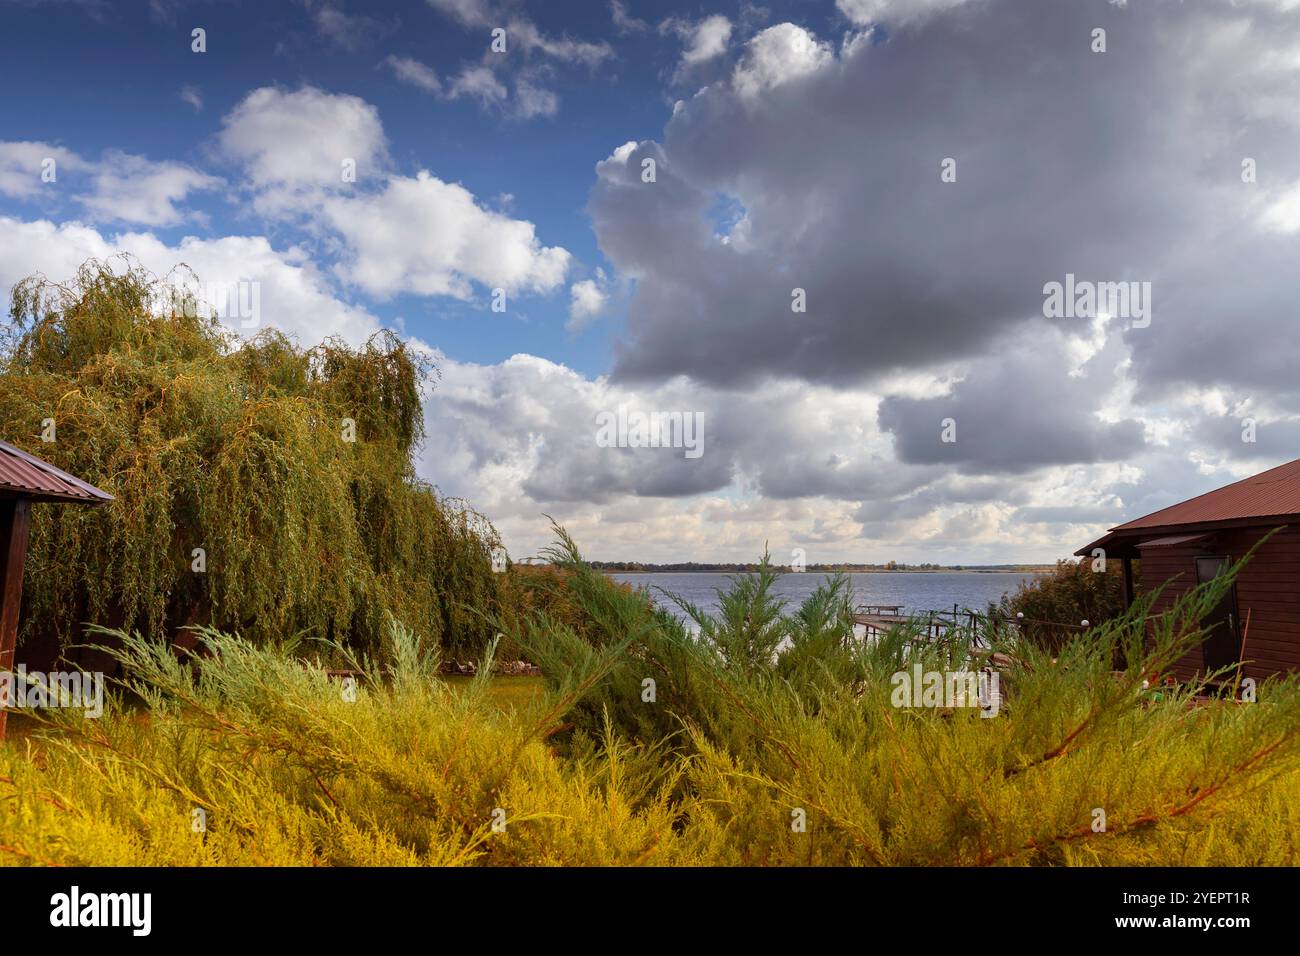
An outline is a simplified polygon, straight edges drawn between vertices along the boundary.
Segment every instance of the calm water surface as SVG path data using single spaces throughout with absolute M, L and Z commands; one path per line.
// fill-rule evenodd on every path
M 1037 573 L 1003 572 L 866 572 L 849 574 L 855 604 L 884 604 L 903 605 L 905 612 L 952 609 L 955 603 L 962 608 L 983 611 L 989 602 L 999 600 L 1004 593 L 1014 592 L 1021 582 L 1039 577 Z M 648 588 L 661 606 L 677 610 L 664 594 L 664 590 L 677 594 L 710 611 L 717 609 L 716 590 L 729 588 L 730 575 L 723 573 L 696 572 L 692 573 L 612 573 L 612 577 L 636 587 Z M 778 579 L 774 593 L 787 601 L 787 612 L 792 611 L 826 579 L 824 573 L 786 573 Z

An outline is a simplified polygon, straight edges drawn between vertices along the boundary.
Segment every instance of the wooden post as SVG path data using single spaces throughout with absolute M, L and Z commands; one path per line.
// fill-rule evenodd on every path
M 25 558 L 30 528 L 31 502 L 25 499 L 14 499 L 7 501 L 0 500 L 0 672 L 8 672 L 13 670 L 19 619 Z M 0 740 L 4 739 L 8 711 L 0 707 Z

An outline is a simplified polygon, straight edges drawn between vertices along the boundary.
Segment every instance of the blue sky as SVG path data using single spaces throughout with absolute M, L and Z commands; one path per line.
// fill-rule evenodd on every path
M 112 11 L 41 4 L 6 9 L 6 52 L 0 69 L 7 89 L 24 89 L 24 97 L 5 97 L 3 123 L 11 138 L 59 143 L 85 154 L 132 147 L 154 159 L 174 159 L 203 166 L 221 117 L 257 86 L 313 87 L 359 95 L 379 108 L 398 166 L 435 168 L 443 178 L 463 183 L 479 196 L 515 195 L 518 214 L 546 224 L 555 241 L 591 262 L 600 258 L 582 212 L 591 178 L 588 170 L 610 133 L 604 122 L 504 122 L 469 101 L 441 103 L 404 86 L 380 66 L 379 39 L 349 49 L 321 34 L 298 4 L 207 4 L 181 6 L 163 15 L 153 15 L 141 4 Z M 562 297 L 552 296 L 527 303 L 527 318 L 507 336 L 489 333 L 458 303 L 405 298 L 372 306 L 387 321 L 401 315 L 412 331 L 429 337 L 454 354 L 475 361 L 496 361 L 522 346 L 598 368 L 607 349 L 603 335 L 556 336 L 564 321 Z M 366 6 L 386 50 L 454 68 L 486 47 L 487 33 L 461 27 L 427 5 L 408 3 Z M 651 123 L 646 97 L 625 90 L 623 83 L 597 89 L 578 82 L 572 112 L 584 116 L 594 109 L 631 131 Z M 246 210 L 219 192 L 196 196 L 190 206 L 210 217 L 210 228 L 196 230 L 192 223 L 155 231 L 170 242 L 188 234 L 213 235 L 250 228 Z M 560 155 L 566 176 L 520 175 L 520 169 L 543 168 Z M 196 25 L 207 29 L 208 53 L 192 53 L 190 31 Z M 189 86 L 203 99 L 201 111 L 182 101 L 180 91 Z
M 683 86 L 669 83 L 682 50 L 681 36 L 656 29 L 667 19 L 700 17 L 699 5 L 641 3 L 645 27 L 619 30 L 606 0 L 505 6 L 499 22 L 526 15 L 545 35 L 608 44 L 609 52 L 595 66 L 507 48 L 507 56 L 543 73 L 545 86 L 560 98 L 557 113 L 523 120 L 469 98 L 435 98 L 399 80 L 383 63 L 390 56 L 413 58 L 445 77 L 482 60 L 491 42 L 491 26 L 470 24 L 430 3 L 159 2 L 151 4 L 3 3 L 6 36 L 0 74 L 6 89 L 23 91 L 0 104 L 0 119 L 7 139 L 55 143 L 89 156 L 116 149 L 194 165 L 238 184 L 239 172 L 217 154 L 214 140 L 223 118 L 254 88 L 312 88 L 360 97 L 378 109 L 397 171 L 428 169 L 444 180 L 460 183 L 488 204 L 508 194 L 511 215 L 535 223 L 544 242 L 572 252 L 577 275 L 605 266 L 585 209 L 597 162 L 623 141 L 650 139 L 660 133 Z M 386 323 L 401 319 L 407 329 L 466 362 L 496 362 L 522 350 L 594 375 L 607 369 L 621 317 L 615 311 L 584 331 L 565 332 L 569 299 L 561 293 L 529 296 L 517 304 L 508 329 L 484 326 L 473 303 L 403 294 L 387 302 L 359 296 Z M 264 228 L 234 191 L 219 190 L 191 195 L 185 205 L 208 220 L 152 229 L 169 244 L 187 235 L 212 236 Z M 819 24 L 838 16 L 832 4 L 808 2 L 767 6 L 769 20 L 778 9 Z M 709 13 L 759 18 L 763 14 L 726 3 L 710 6 Z M 9 201 L 6 208 L 23 215 L 40 215 L 47 203 Z M 321 25 L 321 11 L 334 11 L 343 19 L 338 36 Z M 206 29 L 207 53 L 192 52 L 191 30 Z M 283 242 L 302 239 L 280 226 L 269 233 Z M 201 109 L 182 100 L 182 89 L 200 97 Z
M 259 289 L 257 327 L 277 327 L 309 346 L 332 334 L 356 343 L 389 326 L 433 353 L 442 375 L 427 397 L 419 474 L 490 516 L 516 557 L 546 545 L 552 514 L 595 559 L 734 561 L 801 551 L 809 561 L 1021 562 L 1060 558 L 1116 524 L 1300 455 L 1296 260 L 1300 244 L 1300 11 L 1291 0 L 800 0 L 785 3 L 490 0 L 287 0 L 277 3 L 0 0 L 0 288 L 36 271 L 67 277 L 87 258 L 129 254 L 163 277 L 184 262 L 212 289 Z M 1105 306 L 1062 314 L 1045 307 L 1046 289 L 1070 276 L 1100 287 L 1147 289 L 1143 315 Z M 601 437 L 599 423 L 630 414 L 676 415 L 697 427 L 698 447 Z M 494 289 L 506 290 L 505 313 L 490 310 Z M 192 52 L 194 29 L 205 30 L 206 52 Z

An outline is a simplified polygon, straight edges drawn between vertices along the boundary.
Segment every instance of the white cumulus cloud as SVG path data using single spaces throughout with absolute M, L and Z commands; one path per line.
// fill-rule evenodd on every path
M 269 212 L 312 207 L 321 191 L 339 191 L 349 186 L 343 175 L 346 161 L 354 163 L 358 183 L 379 173 L 387 164 L 387 143 L 376 107 L 356 96 L 330 93 L 308 85 L 294 92 L 266 86 L 250 93 L 224 118 L 219 143 L 226 154 L 243 166 L 257 194 L 257 208 Z
M 224 184 L 222 180 L 183 164 L 169 161 L 154 162 L 142 157 L 113 151 L 107 154 L 94 172 L 92 192 L 79 199 L 96 220 L 126 222 L 150 226 L 174 226 L 190 218 L 177 204 L 183 202 L 191 192 L 214 189 Z
M 469 190 L 458 184 L 444 182 L 425 170 L 413 177 L 391 177 L 382 193 L 354 198 L 337 197 L 325 203 L 323 215 L 332 228 L 344 238 L 351 253 L 339 267 L 339 273 L 374 296 L 385 297 L 405 291 L 423 295 L 449 295 L 467 300 L 472 294 L 472 282 L 509 291 L 549 292 L 562 284 L 571 259 L 566 249 L 542 246 L 532 223 L 511 218 L 483 207 Z
M 679 75 L 694 66 L 711 60 L 725 53 L 733 32 L 733 25 L 728 17 L 715 14 L 694 22 L 670 18 L 661 23 L 659 32 L 677 34 L 684 43 L 679 65 Z
M 815 72 L 834 62 L 835 57 L 829 45 L 819 41 L 805 29 L 790 23 L 782 23 L 766 29 L 749 41 L 744 57 L 736 67 L 733 76 L 733 85 L 742 98 L 753 99 L 770 89 Z
M 608 302 L 608 295 L 596 280 L 586 279 L 573 283 L 570 288 L 570 298 L 569 320 L 566 327 L 572 330 L 580 329 L 599 316 Z
M 259 325 L 246 327 L 237 317 L 221 316 L 231 329 L 249 336 L 264 328 L 277 328 L 309 346 L 335 334 L 354 344 L 362 341 L 380 327 L 380 321 L 365 308 L 344 301 L 332 291 L 327 276 L 319 271 L 307 254 L 298 248 L 276 249 L 264 236 L 227 236 L 215 239 L 187 237 L 172 245 L 145 231 L 109 235 L 79 222 L 56 224 L 46 220 L 26 221 L 0 216 L 0 288 L 7 290 L 19 280 L 38 271 L 57 281 L 71 277 L 85 260 L 127 253 L 137 258 L 147 268 L 163 278 L 180 264 L 188 265 L 202 285 L 232 289 L 256 283 Z

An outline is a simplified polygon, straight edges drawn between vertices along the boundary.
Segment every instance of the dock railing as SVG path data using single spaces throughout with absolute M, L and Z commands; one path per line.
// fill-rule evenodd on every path
M 1022 615 L 1014 617 L 980 612 L 954 604 L 952 609 L 905 611 L 905 605 L 862 604 L 858 606 L 854 622 L 865 627 L 868 634 L 906 625 L 914 626 L 926 640 L 942 639 L 955 630 L 970 634 L 972 646 L 987 646 L 995 636 L 1013 633 L 1018 637 L 1054 650 L 1058 649 L 1071 637 L 1086 631 L 1090 625 L 1084 622 L 1076 624 L 1027 618 Z

